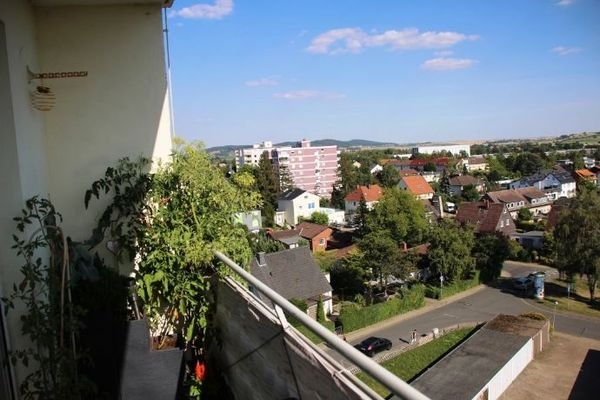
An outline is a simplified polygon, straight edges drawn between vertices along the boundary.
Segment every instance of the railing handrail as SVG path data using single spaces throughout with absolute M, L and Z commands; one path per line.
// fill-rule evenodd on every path
M 336 335 L 312 319 L 290 302 L 258 279 L 252 275 L 222 253 L 217 250 L 215 253 L 217 257 L 235 271 L 239 275 L 277 305 L 301 322 L 310 330 L 321 338 L 333 348 L 350 361 L 377 380 L 386 387 L 395 395 L 408 400 L 428 400 L 428 398 L 410 385 L 360 352 L 348 343 L 342 340 Z

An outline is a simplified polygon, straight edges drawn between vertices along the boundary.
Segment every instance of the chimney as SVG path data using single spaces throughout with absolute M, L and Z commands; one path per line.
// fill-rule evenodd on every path
M 266 266 L 267 264 L 265 256 L 265 252 L 258 252 L 257 257 L 257 261 L 259 266 Z

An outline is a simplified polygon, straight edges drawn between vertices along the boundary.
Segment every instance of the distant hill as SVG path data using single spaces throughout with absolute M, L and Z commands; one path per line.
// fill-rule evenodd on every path
M 396 143 L 389 143 L 366 140 L 356 139 L 346 141 L 331 139 L 322 139 L 320 140 L 312 140 L 311 143 L 314 146 L 327 146 L 336 145 L 340 148 L 367 147 L 402 147 Z M 222 146 L 207 148 L 207 152 L 221 158 L 233 158 L 234 150 L 247 147 L 251 147 L 251 145 L 226 145 Z M 288 141 L 274 144 L 274 146 L 294 146 L 298 141 Z

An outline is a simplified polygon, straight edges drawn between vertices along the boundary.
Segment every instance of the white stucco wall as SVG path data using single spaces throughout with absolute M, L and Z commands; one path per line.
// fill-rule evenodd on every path
M 13 283 L 21 278 L 19 268 L 23 261 L 11 247 L 13 243 L 12 234 L 16 232 L 13 216 L 18 215 L 24 204 L 24 200 L 36 194 L 47 195 L 47 173 L 44 140 L 44 127 L 43 118 L 31 109 L 29 96 L 30 88 L 27 78 L 27 65 L 34 69 L 38 67 L 34 14 L 29 2 L 21 1 L 0 1 L 0 71 L 0 171 L 0 186 L 1 190 L 0 201 L 0 296 L 7 296 L 12 290 Z M 17 310 L 4 317 L 6 323 L 4 332 L 9 349 L 17 349 L 25 347 L 27 341 L 20 331 L 19 313 L 22 308 L 17 305 Z M 19 381 L 28 373 L 20 366 L 12 370 Z M 6 396 L 6 393 L 0 390 L 0 397 Z M 0 381 L 0 386 L 7 383 Z
M 66 229 L 75 240 L 87 239 L 104 203 L 96 201 L 91 211 L 85 211 L 83 201 L 85 190 L 121 157 L 167 157 L 171 149 L 171 126 L 163 44 L 161 10 L 160 6 L 75 6 L 38 8 L 36 15 L 40 62 L 39 70 L 44 72 L 65 71 L 88 71 L 88 77 L 50 80 L 45 83 L 55 92 L 57 99 L 55 108 L 45 114 L 50 193 L 51 199 L 64 216 Z

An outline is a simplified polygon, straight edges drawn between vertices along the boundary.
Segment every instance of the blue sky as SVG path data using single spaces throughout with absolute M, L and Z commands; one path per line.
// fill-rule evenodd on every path
M 304 138 L 364 139 L 402 143 L 426 141 L 463 140 L 527 137 L 600 130 L 600 0 L 461 0 L 378 1 L 350 0 L 176 0 L 168 18 L 176 135 L 189 140 L 201 140 L 208 146 L 257 143 L 264 140 L 283 141 Z

